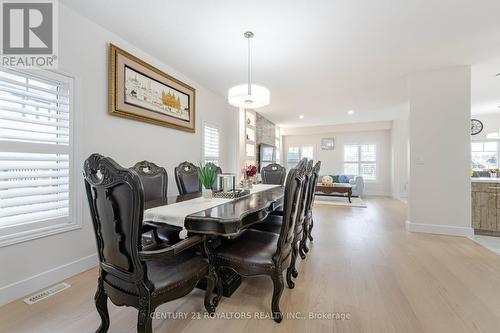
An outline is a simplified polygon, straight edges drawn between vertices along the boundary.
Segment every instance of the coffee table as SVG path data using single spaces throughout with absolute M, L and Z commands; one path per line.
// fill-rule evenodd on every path
M 333 186 L 326 186 L 320 183 L 319 182 L 316 186 L 316 193 L 318 195 L 329 196 L 334 196 L 334 193 L 343 194 L 347 194 L 347 196 L 349 203 L 353 203 L 351 202 L 352 190 L 352 185 L 348 184 L 340 183 L 336 183 L 335 182 Z

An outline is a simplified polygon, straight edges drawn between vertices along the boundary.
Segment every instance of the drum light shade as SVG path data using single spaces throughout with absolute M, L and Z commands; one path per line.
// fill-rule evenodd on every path
M 251 64 L 250 41 L 254 35 L 252 31 L 246 31 L 243 36 L 247 39 L 248 46 L 247 73 L 248 83 L 232 87 L 228 91 L 228 103 L 239 108 L 250 108 L 254 109 L 268 105 L 270 102 L 270 92 L 267 88 L 251 83 Z
M 228 91 L 228 103 L 234 106 L 242 108 L 259 108 L 270 104 L 270 92 L 267 88 L 255 84 L 251 84 L 251 94 L 249 94 L 248 84 L 243 84 L 230 88 Z

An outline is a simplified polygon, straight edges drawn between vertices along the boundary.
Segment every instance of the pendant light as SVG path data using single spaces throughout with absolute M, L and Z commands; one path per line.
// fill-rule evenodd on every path
M 250 108 L 254 109 L 262 107 L 268 105 L 270 102 L 270 91 L 266 88 L 262 86 L 251 83 L 251 73 L 250 50 L 250 40 L 254 35 L 252 31 L 248 31 L 244 33 L 244 35 L 248 42 L 248 74 L 248 83 L 232 87 L 228 91 L 228 101 L 231 105 L 242 108 Z

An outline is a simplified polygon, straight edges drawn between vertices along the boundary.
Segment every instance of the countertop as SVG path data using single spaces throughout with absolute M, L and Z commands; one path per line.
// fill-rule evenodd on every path
M 500 183 L 500 178 L 496 178 L 480 177 L 471 177 L 471 182 L 484 183 Z

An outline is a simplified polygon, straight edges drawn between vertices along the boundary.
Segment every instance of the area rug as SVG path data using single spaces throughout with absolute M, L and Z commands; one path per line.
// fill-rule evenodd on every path
M 367 208 L 367 206 L 364 201 L 360 198 L 351 198 L 352 203 L 349 203 L 347 197 L 334 197 L 320 196 L 316 196 L 315 199 L 314 204 L 319 205 L 328 205 L 341 206 L 350 207 Z

